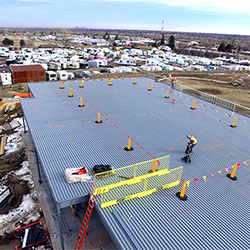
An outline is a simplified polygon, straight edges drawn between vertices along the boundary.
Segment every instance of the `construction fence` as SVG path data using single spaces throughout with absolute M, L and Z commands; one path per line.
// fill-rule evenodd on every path
M 169 170 L 170 156 L 166 156 L 159 158 L 144 162 L 138 163 L 125 167 L 109 171 L 95 175 L 94 178 L 96 182 L 96 188 L 93 194 L 99 194 L 101 197 L 101 207 L 104 208 L 118 203 L 129 199 L 142 197 L 153 193 L 159 190 L 172 187 L 179 185 L 181 179 L 183 166 L 177 168 Z M 151 171 L 156 168 L 156 171 Z

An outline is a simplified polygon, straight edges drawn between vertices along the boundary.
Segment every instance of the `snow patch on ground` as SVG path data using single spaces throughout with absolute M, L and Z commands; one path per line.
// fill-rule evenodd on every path
M 21 223 L 23 223 L 27 224 L 31 222 L 36 221 L 38 220 L 40 215 L 39 212 L 39 205 L 33 200 L 35 193 L 32 194 L 28 194 L 24 196 L 23 195 L 23 200 L 19 207 L 14 209 L 11 209 L 8 214 L 6 214 L 0 215 L 0 223 L 1 227 L 0 236 L 4 236 L 4 234 L 13 232 L 13 228 Z
M 27 181 L 30 189 L 33 189 L 35 185 L 33 179 L 32 175 L 31 174 L 31 170 L 30 170 L 28 161 L 24 161 L 21 165 L 22 165 L 22 167 L 16 171 L 11 171 L 14 172 L 16 176 L 18 176 L 20 180 L 24 180 Z
M 31 172 L 29 168 L 29 164 L 28 161 L 24 161 L 21 165 L 23 166 L 18 170 L 13 172 L 15 173 L 15 174 L 19 176 L 27 174 L 31 174 Z
M 22 135 L 24 131 L 23 124 L 23 119 L 21 118 L 16 118 L 12 121 L 14 121 L 22 125 L 20 126 L 15 129 L 15 133 L 12 134 L 8 136 L 6 148 L 5 146 L 6 153 L 4 154 L 8 154 L 17 150 L 23 147 L 24 147 L 23 138 L 22 140 Z

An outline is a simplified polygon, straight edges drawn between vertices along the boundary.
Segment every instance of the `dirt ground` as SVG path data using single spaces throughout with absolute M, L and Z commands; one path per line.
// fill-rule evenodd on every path
M 16 84 L 7 86 L 0 86 L 0 99 L 3 98 L 12 98 L 15 93 L 24 93 L 28 92 L 27 84 L 25 83 L 18 83 L 20 84 Z
M 206 93 L 231 101 L 244 106 L 250 107 L 250 88 L 246 88 L 241 86 L 237 86 L 229 85 L 213 82 L 206 81 L 202 81 L 191 79 L 181 79 L 177 78 L 179 83 Z
M 42 44 L 46 44 L 46 41 L 40 41 L 32 39 L 28 37 L 23 38 L 22 36 L 19 37 L 15 35 L 5 34 L 7 35 L 0 35 L 0 43 L 2 43 L 2 41 L 6 38 L 8 38 L 14 41 L 14 46 L 18 48 L 20 47 L 20 40 L 24 40 L 26 44 L 27 45 L 33 47 L 34 47 L 38 46 Z

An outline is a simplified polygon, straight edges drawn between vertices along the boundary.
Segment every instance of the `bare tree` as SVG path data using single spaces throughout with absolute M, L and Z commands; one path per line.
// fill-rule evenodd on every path
M 64 47 L 70 47 L 68 46 L 72 45 L 71 37 L 73 33 L 70 29 L 62 29 L 58 31 L 57 34 L 57 40 L 61 41 Z

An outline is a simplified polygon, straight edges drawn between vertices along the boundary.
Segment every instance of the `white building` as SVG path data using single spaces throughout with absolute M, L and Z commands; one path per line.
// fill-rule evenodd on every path
M 97 68 L 101 66 L 107 66 L 107 60 L 96 59 L 94 60 L 88 61 L 88 67 L 93 67 Z

